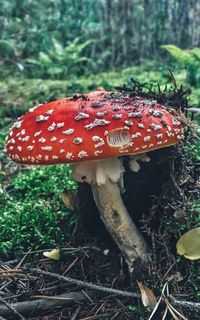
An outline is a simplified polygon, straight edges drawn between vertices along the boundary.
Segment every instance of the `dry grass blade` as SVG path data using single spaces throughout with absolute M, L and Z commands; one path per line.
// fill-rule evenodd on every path
M 66 301 L 73 300 L 76 298 L 68 298 L 56 296 L 52 296 L 40 295 L 36 295 L 31 297 L 34 299 L 42 299 L 51 300 L 55 300 Z
M 170 311 L 172 315 L 174 314 L 176 316 L 176 314 L 180 317 L 182 318 L 180 319 L 187 320 L 189 319 L 184 316 L 170 304 L 167 298 L 165 298 L 165 302 L 167 306 L 169 311 Z M 178 319 L 179 320 L 177 317 L 174 319 Z
M 168 285 L 168 283 L 165 283 L 162 290 L 161 295 L 151 314 L 148 320 L 151 320 L 156 312 L 163 298 L 163 295 Z
M 165 319 L 167 315 L 168 310 L 167 306 L 166 306 L 163 316 L 161 320 L 165 320 Z

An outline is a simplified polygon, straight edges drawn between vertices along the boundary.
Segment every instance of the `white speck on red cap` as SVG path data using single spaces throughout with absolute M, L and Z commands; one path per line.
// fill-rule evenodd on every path
M 46 116 L 40 115 L 36 117 L 36 122 L 40 122 L 45 121 L 49 119 L 49 116 Z
M 47 129 L 47 130 L 51 132 L 52 131 L 54 131 L 56 127 L 56 123 L 53 122 Z
M 87 114 L 83 112 L 79 112 L 79 114 L 75 116 L 75 120 L 78 120 L 85 119 L 89 118 L 89 114 Z
M 70 128 L 67 130 L 63 131 L 63 134 L 68 135 L 70 135 L 74 133 L 74 129 Z

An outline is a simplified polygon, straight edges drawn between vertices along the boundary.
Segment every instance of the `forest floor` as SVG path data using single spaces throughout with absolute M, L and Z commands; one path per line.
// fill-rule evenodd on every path
M 200 285 L 199 271 L 200 265 L 198 261 L 190 261 L 176 255 L 176 241 L 184 231 L 200 224 L 200 204 L 199 200 L 200 190 L 200 143 L 189 134 L 184 143 L 178 148 L 170 148 L 161 152 L 152 152 L 150 164 L 142 164 L 142 169 L 137 176 L 127 170 L 124 177 L 127 190 L 123 196 L 125 204 L 132 215 L 137 212 L 135 219 L 142 230 L 153 252 L 151 263 L 142 267 L 136 265 L 132 274 L 129 273 L 120 253 L 113 243 L 100 221 L 88 186 L 84 185 L 79 188 L 78 195 L 79 203 L 83 203 L 81 212 L 80 207 L 70 208 L 66 203 L 77 189 L 77 185 L 70 179 L 70 167 L 63 166 L 43 168 L 18 167 L 8 160 L 3 150 L 5 138 L 9 125 L 34 104 L 46 100 L 52 100 L 71 93 L 87 91 L 102 85 L 107 89 L 120 85 L 136 71 L 127 69 L 120 73 L 113 73 L 94 76 L 87 80 L 76 79 L 72 81 L 49 81 L 29 79 L 8 79 L 7 83 L 1 82 L 0 130 L 0 245 L 0 290 L 1 294 L 0 315 L 3 319 L 53 320 L 57 319 L 86 320 L 101 319 L 116 320 L 147 320 L 151 312 L 142 305 L 137 281 L 151 289 L 158 300 L 164 287 L 168 286 L 170 294 L 176 299 L 196 302 L 200 301 L 199 289 Z M 178 319 L 199 319 L 199 311 L 181 307 L 173 302 L 171 297 L 167 297 L 166 303 L 162 301 L 153 319 L 162 319 L 168 300 L 181 315 L 176 315 Z M 46 311 L 39 310 L 39 303 L 31 307 L 24 314 L 20 308 L 16 315 L 17 305 L 8 312 L 7 303 L 15 303 L 27 309 L 35 300 L 49 304 Z M 157 83 L 162 80 L 163 86 L 170 81 L 166 71 L 165 75 L 148 70 L 140 80 L 155 78 Z M 44 257 L 43 252 L 57 247 L 61 248 L 61 259 L 56 261 Z M 194 90 L 191 100 L 196 104 L 198 100 L 199 93 Z M 168 306 L 168 314 L 165 319 L 173 319 Z M 121 291 L 106 291 L 105 287 Z M 32 268 L 37 268 L 37 272 Z M 63 276 L 68 278 L 58 278 Z

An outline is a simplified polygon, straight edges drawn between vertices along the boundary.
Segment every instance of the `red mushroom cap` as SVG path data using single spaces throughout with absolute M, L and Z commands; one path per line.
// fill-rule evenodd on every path
M 20 163 L 29 164 L 77 163 L 84 161 L 104 159 L 147 152 L 176 144 L 179 140 L 183 138 L 183 129 L 180 121 L 176 119 L 174 110 L 163 106 L 154 101 L 145 99 L 140 97 L 130 97 L 130 93 L 108 92 L 102 89 L 85 95 L 76 96 L 51 102 L 32 108 L 15 123 L 11 129 L 7 138 L 6 147 L 8 156 L 13 160 Z

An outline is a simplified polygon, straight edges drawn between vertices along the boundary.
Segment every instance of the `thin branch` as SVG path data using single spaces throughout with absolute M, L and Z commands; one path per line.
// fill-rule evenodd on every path
M 95 290 L 106 292 L 113 294 L 129 297 L 138 298 L 140 298 L 140 295 L 133 293 L 129 291 L 124 291 L 116 289 L 110 288 L 103 286 L 94 284 L 89 282 L 85 282 L 80 280 L 69 277 L 59 275 L 59 274 L 54 273 L 35 268 L 31 268 L 23 267 L 22 270 L 27 273 L 40 274 L 41 274 L 63 281 L 78 285 L 79 286 L 86 287 L 90 289 Z
M 1 315 L 6 317 L 13 316 L 13 309 L 15 310 L 15 314 L 13 318 L 16 319 L 16 314 L 20 315 L 20 319 L 27 320 L 22 316 L 19 314 L 25 314 L 29 316 L 34 314 L 40 314 L 45 311 L 52 310 L 56 309 L 54 308 L 59 308 L 70 304 L 73 302 L 82 301 L 86 299 L 84 295 L 80 292 L 71 292 L 60 295 L 52 297 L 50 296 L 45 296 L 40 299 L 35 300 L 31 301 L 30 300 L 21 302 L 13 303 L 10 309 L 10 305 L 6 304 L 3 306 L 0 305 L 0 313 Z
M 186 301 L 184 300 L 178 300 L 171 296 L 170 295 L 171 302 L 173 305 L 181 307 L 187 309 L 194 310 L 200 312 L 200 303 Z
M 0 296 L 0 301 L 6 308 L 10 310 L 12 314 L 16 316 L 16 315 L 22 320 L 27 320 L 14 308 L 16 307 L 14 307 L 7 302 L 1 297 Z

